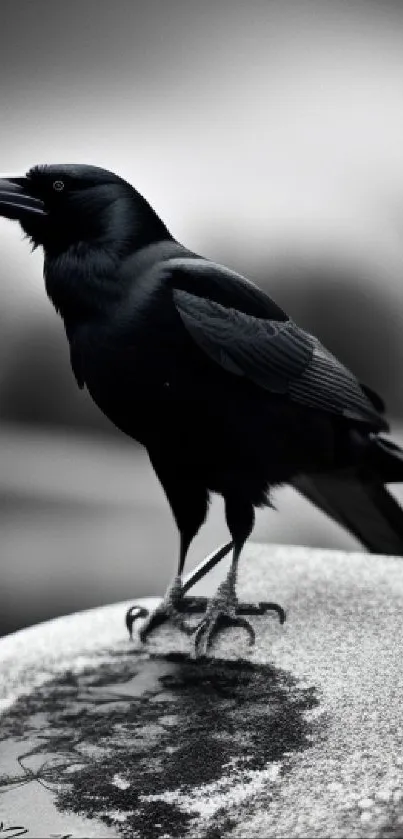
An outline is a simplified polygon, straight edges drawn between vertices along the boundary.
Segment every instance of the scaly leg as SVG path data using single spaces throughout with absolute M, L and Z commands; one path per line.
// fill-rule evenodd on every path
M 239 614 L 242 607 L 237 598 L 236 588 L 239 558 L 244 544 L 252 531 L 254 524 L 254 508 L 252 503 L 240 495 L 232 493 L 225 497 L 226 519 L 234 545 L 233 557 L 229 572 L 225 580 L 218 588 L 216 593 L 209 602 L 204 616 L 195 629 L 194 650 L 196 656 L 205 655 L 221 628 L 226 625 L 242 627 L 248 634 L 250 647 L 255 643 L 255 632 L 250 622 Z M 282 608 L 273 602 L 265 604 L 260 604 L 264 611 L 273 610 L 277 613 L 282 624 L 285 619 L 285 614 Z
M 214 638 L 223 626 L 238 626 L 244 629 L 248 633 L 250 647 L 255 643 L 255 631 L 247 619 L 237 614 L 238 599 L 236 592 L 236 587 L 239 557 L 241 552 L 242 546 L 235 547 L 230 569 L 226 578 L 219 586 L 213 598 L 209 601 L 205 615 L 198 625 L 195 632 L 194 647 L 196 655 L 205 655 L 211 645 Z
M 177 574 L 170 584 L 161 603 L 157 607 L 148 617 L 139 633 L 141 641 L 145 642 L 150 632 L 166 619 L 172 624 L 181 630 L 188 634 L 192 634 L 193 631 L 186 622 L 183 614 L 179 609 L 179 604 L 183 597 L 182 582 L 182 577 L 185 560 L 189 545 L 181 533 L 180 546 L 180 553 Z
M 184 611 L 178 608 L 183 599 L 182 578 L 187 553 L 191 543 L 205 520 L 207 514 L 209 497 L 207 489 L 200 483 L 196 482 L 188 468 L 174 460 L 169 452 L 149 452 L 150 460 L 164 490 L 174 516 L 180 535 L 180 548 L 177 574 L 171 583 L 162 601 L 155 611 L 148 616 L 140 632 L 140 638 L 144 642 L 152 630 L 166 618 L 177 627 L 187 633 L 192 632 L 185 620 Z M 130 609 L 125 621 L 130 633 L 133 622 Z M 133 616 L 134 620 L 139 616 L 138 608 L 133 607 Z

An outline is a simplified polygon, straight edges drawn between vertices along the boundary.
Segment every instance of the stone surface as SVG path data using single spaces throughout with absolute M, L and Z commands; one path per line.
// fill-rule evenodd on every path
M 273 613 L 252 618 L 258 642 L 250 651 L 243 631 L 225 630 L 208 660 L 192 660 L 189 639 L 167 626 L 158 629 L 146 648 L 128 641 L 124 624 L 127 603 L 76 614 L 7 637 L 0 642 L 0 838 L 67 836 L 218 839 L 222 837 L 403 837 L 403 720 L 402 715 L 403 559 L 297 548 L 249 546 L 240 569 L 239 594 L 247 600 L 277 600 L 287 611 L 287 623 L 281 627 Z M 211 593 L 228 567 L 228 560 L 194 588 L 195 593 Z

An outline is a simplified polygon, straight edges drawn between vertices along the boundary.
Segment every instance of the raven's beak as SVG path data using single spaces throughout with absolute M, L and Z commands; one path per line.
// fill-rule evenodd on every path
M 5 178 L 0 178 L 0 215 L 9 219 L 21 220 L 28 215 L 45 215 L 45 209 L 43 201 L 29 194 L 29 180 L 25 177 L 9 177 Z

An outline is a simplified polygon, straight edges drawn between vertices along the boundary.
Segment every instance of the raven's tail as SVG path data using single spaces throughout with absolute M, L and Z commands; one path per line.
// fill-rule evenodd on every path
M 360 467 L 337 472 L 308 475 L 301 475 L 291 481 L 291 485 L 310 501 L 353 534 L 370 552 L 389 555 L 403 555 L 403 510 L 387 489 L 385 483 L 403 482 L 403 449 L 381 437 L 374 436 L 368 441 Z

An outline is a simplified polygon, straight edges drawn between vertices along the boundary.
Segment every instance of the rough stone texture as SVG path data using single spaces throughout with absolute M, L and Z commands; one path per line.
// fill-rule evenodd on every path
M 63 618 L 19 633 L 0 642 L 0 793 L 0 836 L 73 836 L 218 839 L 222 837 L 403 837 L 403 720 L 402 715 L 403 559 L 250 544 L 240 567 L 239 593 L 247 600 L 277 600 L 287 611 L 287 623 L 281 627 L 273 614 L 252 618 L 258 642 L 251 652 L 241 631 L 226 630 L 209 659 L 194 661 L 189 655 L 191 641 L 176 630 L 161 626 L 145 649 L 127 639 L 124 625 L 125 603 Z M 195 588 L 195 593 L 211 593 L 229 565 L 227 560 Z

